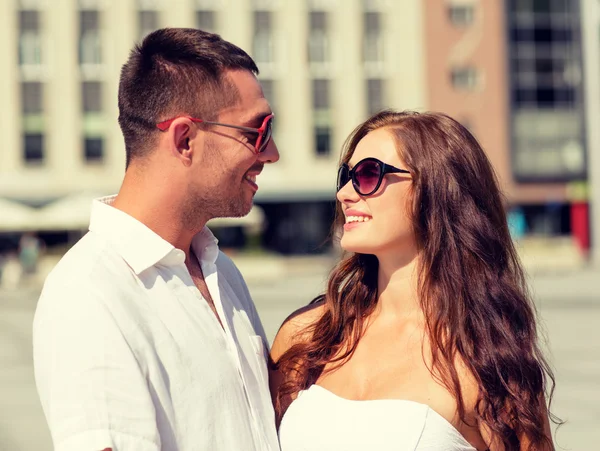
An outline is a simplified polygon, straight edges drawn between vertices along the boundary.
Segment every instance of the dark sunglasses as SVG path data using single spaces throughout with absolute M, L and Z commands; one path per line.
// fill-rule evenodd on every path
M 222 126 L 241 130 L 247 133 L 257 134 L 257 137 L 254 146 L 255 153 L 260 153 L 264 151 L 270 142 L 272 135 L 272 127 L 274 114 L 270 114 L 264 118 L 263 122 L 260 128 L 256 129 L 256 128 L 247 127 L 204 120 L 187 116 L 180 116 L 167 120 L 161 122 L 156 125 L 162 132 L 168 130 L 173 121 L 179 117 L 184 117 L 196 123 L 202 123 L 212 125 Z
M 368 196 L 374 194 L 379 188 L 385 174 L 392 173 L 403 173 L 410 174 L 410 171 L 397 168 L 391 165 L 386 164 L 375 158 L 365 158 L 356 164 L 351 170 L 347 164 L 341 165 L 338 171 L 337 184 L 337 189 L 338 193 L 351 179 L 354 188 L 357 193 L 363 196 Z

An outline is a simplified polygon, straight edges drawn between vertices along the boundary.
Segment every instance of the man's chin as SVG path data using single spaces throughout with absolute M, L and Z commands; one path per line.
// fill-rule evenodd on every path
M 226 218 L 240 218 L 244 217 L 248 215 L 252 209 L 253 205 L 251 202 L 249 205 L 238 205 L 234 207 L 229 211 L 221 216 L 221 217 Z

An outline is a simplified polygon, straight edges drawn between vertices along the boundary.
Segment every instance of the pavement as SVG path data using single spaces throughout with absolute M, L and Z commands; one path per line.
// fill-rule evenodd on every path
M 559 253 L 549 255 L 547 249 L 534 252 L 535 244 L 520 245 L 539 313 L 539 324 L 543 346 L 554 368 L 557 384 L 552 411 L 566 422 L 555 435 L 556 450 L 589 451 L 600 449 L 600 372 L 600 270 L 587 265 L 584 259 L 575 258 L 567 246 Z M 49 256 L 40 263 L 39 274 L 15 285 L 3 284 L 0 288 L 0 451 L 48 451 L 52 448 L 48 429 L 38 400 L 33 377 L 31 346 L 31 323 L 43 277 L 58 259 Z M 286 317 L 324 290 L 327 275 L 335 262 L 333 256 L 314 256 L 287 258 L 269 255 L 230 254 L 247 280 L 270 342 Z
M 527 237 L 516 242 L 517 251 L 534 290 L 541 290 L 540 295 L 544 297 L 555 295 L 559 297 L 571 294 L 571 284 L 576 284 L 579 293 L 583 292 L 587 295 L 595 295 L 600 293 L 600 261 L 597 267 L 592 266 L 577 248 L 574 241 L 569 237 L 562 237 L 549 239 L 544 237 Z M 224 250 L 233 259 L 247 281 L 260 283 L 290 277 L 308 272 L 323 273 L 325 278 L 337 261 L 337 255 L 327 254 L 288 257 L 272 253 L 248 253 Z M 0 288 L 9 291 L 27 287 L 34 288 L 41 287 L 46 276 L 62 256 L 51 254 L 42 257 L 35 275 L 20 281 L 18 263 L 13 259 L 4 270 L 4 275 L 0 283 Z

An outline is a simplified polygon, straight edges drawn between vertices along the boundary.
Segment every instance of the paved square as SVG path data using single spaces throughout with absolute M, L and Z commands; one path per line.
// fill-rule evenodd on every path
M 541 316 L 541 323 L 549 338 L 550 356 L 556 371 L 557 385 L 553 411 L 567 422 L 554 438 L 558 450 L 588 451 L 600 449 L 600 317 L 600 299 L 590 287 L 582 284 L 600 283 L 600 279 L 580 279 L 566 276 L 562 282 L 554 277 L 539 278 L 533 281 Z M 52 450 L 49 433 L 38 400 L 32 372 L 31 325 L 38 294 L 37 289 L 12 292 L 0 291 L 0 450 L 21 451 L 48 451 Z M 274 337 L 281 323 L 293 310 L 304 305 L 323 290 L 326 274 L 324 265 L 309 265 L 285 272 L 270 271 L 271 278 L 248 277 L 248 283 L 270 340 Z

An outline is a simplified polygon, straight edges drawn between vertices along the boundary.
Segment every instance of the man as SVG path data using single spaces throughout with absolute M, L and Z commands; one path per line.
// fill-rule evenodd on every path
M 250 211 L 257 187 L 256 178 L 265 164 L 278 161 L 279 153 L 271 137 L 272 112 L 256 78 L 258 70 L 252 59 L 242 50 L 218 36 L 193 29 L 162 29 L 153 33 L 134 49 L 122 70 L 119 89 L 119 120 L 126 146 L 126 173 L 118 196 L 94 201 L 89 233 L 68 252 L 47 279 L 34 318 L 34 357 L 36 382 L 56 451 L 145 450 L 277 450 L 278 446 L 267 380 L 265 335 L 245 283 L 233 263 L 219 251 L 214 237 L 205 225 L 210 218 L 243 216 Z

